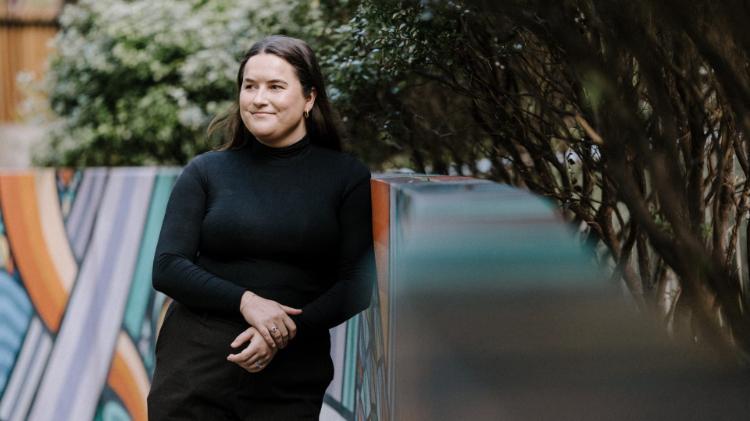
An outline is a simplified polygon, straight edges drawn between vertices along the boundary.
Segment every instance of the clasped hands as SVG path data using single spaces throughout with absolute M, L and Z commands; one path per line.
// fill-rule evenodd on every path
M 227 360 L 235 363 L 252 373 L 260 372 L 273 358 L 278 350 L 286 347 L 289 341 L 296 336 L 296 325 L 289 316 L 301 314 L 302 310 L 289 307 L 272 300 L 266 299 L 246 290 L 242 297 L 240 307 L 240 311 L 250 326 L 236 337 L 229 346 L 237 348 L 248 342 L 247 346 L 239 352 L 228 356 Z

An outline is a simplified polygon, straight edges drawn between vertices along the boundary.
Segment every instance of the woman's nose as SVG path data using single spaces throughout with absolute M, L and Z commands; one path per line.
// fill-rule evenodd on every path
M 253 103 L 253 104 L 258 105 L 266 104 L 267 103 L 266 94 L 266 89 L 262 87 L 258 89 L 257 89 L 252 99 Z

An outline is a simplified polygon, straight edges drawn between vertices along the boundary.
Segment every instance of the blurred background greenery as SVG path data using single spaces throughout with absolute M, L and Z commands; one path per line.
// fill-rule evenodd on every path
M 333 99 L 348 137 L 347 146 L 377 169 L 406 167 L 422 171 L 457 174 L 488 174 L 491 167 L 487 154 L 487 136 L 467 113 L 472 99 L 444 93 L 444 87 L 419 74 L 434 65 L 458 65 L 458 61 L 443 62 L 465 41 L 457 20 L 469 12 L 451 3 L 293 0 L 287 2 L 212 0 L 169 1 L 107 0 L 70 2 L 61 9 L 48 70 L 41 82 L 25 72 L 17 78 L 25 100 L 20 107 L 22 120 L 49 126 L 48 142 L 36 152 L 33 163 L 40 165 L 130 165 L 183 164 L 196 154 L 216 146 L 221 141 L 207 138 L 204 131 L 211 119 L 226 108 L 235 95 L 233 81 L 241 54 L 255 41 L 268 34 L 281 33 L 308 40 L 318 54 Z

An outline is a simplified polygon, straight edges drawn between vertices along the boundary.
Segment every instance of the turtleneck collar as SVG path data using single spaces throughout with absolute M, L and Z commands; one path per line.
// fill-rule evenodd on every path
M 282 162 L 292 160 L 298 157 L 304 156 L 311 148 L 310 138 L 306 135 L 296 142 L 290 145 L 282 147 L 273 147 L 263 144 L 253 137 L 251 140 L 251 152 L 255 157 L 276 162 Z

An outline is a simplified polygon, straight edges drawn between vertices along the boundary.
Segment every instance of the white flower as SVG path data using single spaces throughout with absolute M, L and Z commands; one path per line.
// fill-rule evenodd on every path
M 191 107 L 185 108 L 180 109 L 178 113 L 178 119 L 182 125 L 192 129 L 196 130 L 200 129 L 203 124 L 205 124 L 206 117 L 202 111 L 198 106 L 192 105 Z

